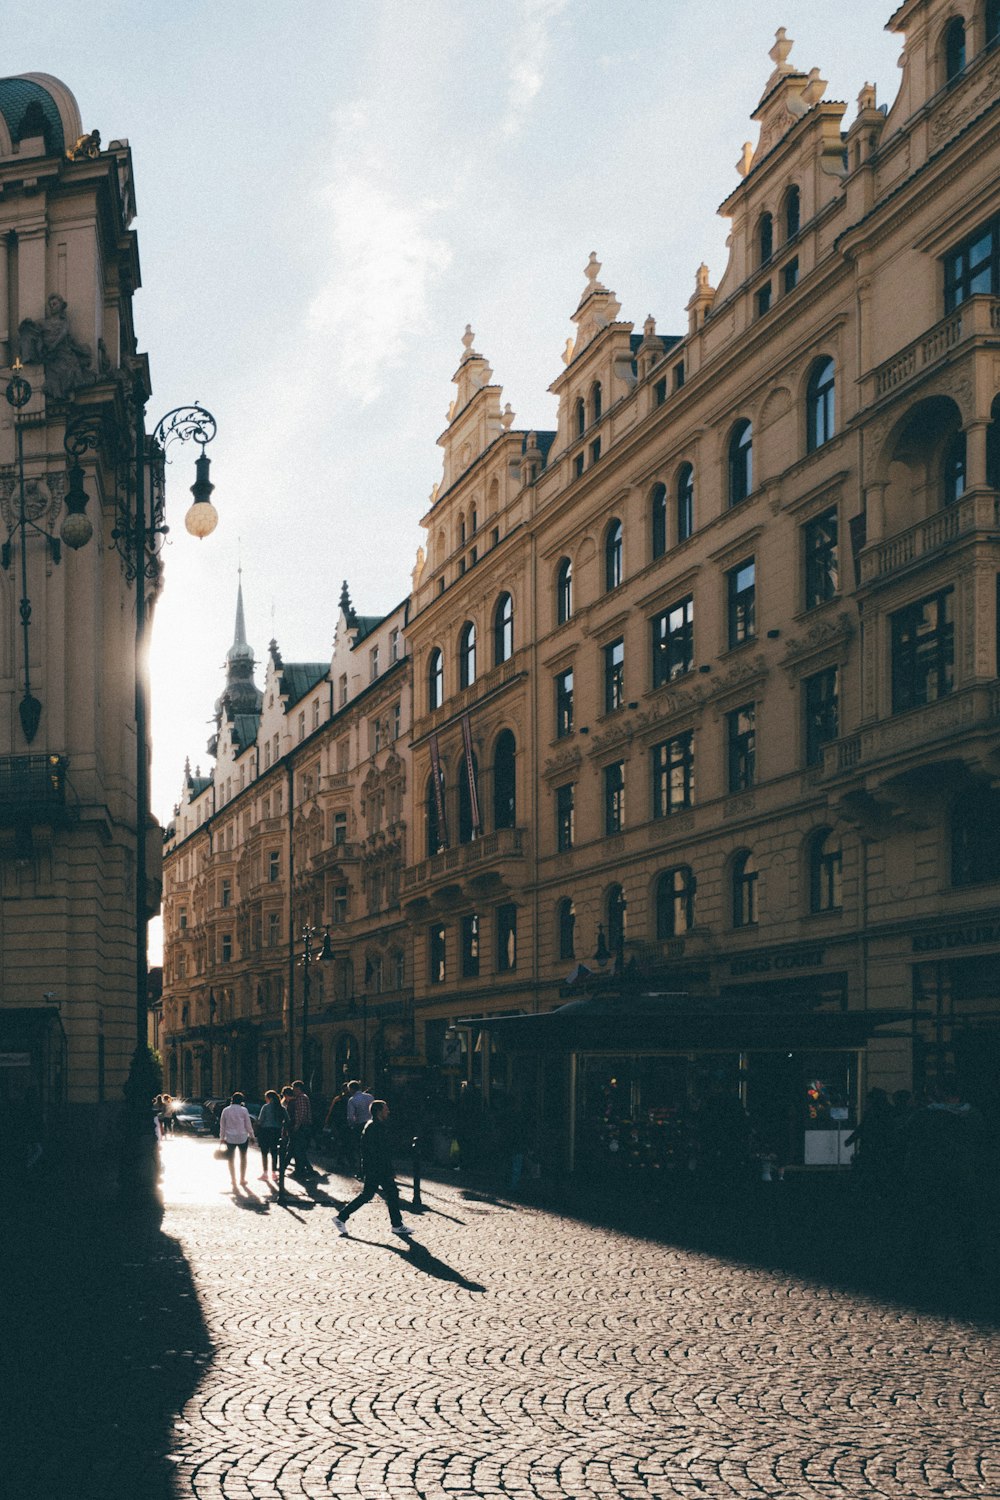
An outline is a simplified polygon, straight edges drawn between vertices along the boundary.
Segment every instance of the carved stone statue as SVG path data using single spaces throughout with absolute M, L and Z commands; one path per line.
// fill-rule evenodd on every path
M 91 351 L 73 337 L 67 315 L 67 302 L 57 293 L 52 293 L 47 300 L 47 315 L 41 322 L 31 319 L 24 319 L 19 326 L 20 356 L 25 364 L 42 364 L 45 372 L 44 392 L 58 399 L 68 397 L 78 386 L 94 383 Z
M 73 161 L 99 158 L 101 148 L 101 137 L 99 131 L 95 130 L 78 137 L 72 145 L 66 148 L 65 154 L 67 159 Z

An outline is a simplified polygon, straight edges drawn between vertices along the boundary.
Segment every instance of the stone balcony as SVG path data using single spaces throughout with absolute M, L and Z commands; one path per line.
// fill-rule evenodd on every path
M 518 828 L 494 830 L 471 842 L 450 848 L 405 869 L 402 875 L 403 903 L 415 913 L 433 905 L 445 907 L 454 904 L 466 896 L 472 899 L 501 894 L 504 890 L 516 888 L 524 883 L 524 863 L 528 842 L 525 830 Z
M 958 346 L 978 336 L 991 336 L 994 340 L 1000 332 L 1000 299 L 978 294 L 942 319 L 924 334 L 871 371 L 864 379 L 864 407 L 869 407 L 892 396 L 955 355 Z
M 942 760 L 973 761 L 992 751 L 1000 734 L 1000 683 L 976 684 L 948 694 L 936 702 L 876 721 L 825 746 L 821 778 L 824 783 L 863 782 L 871 790 L 888 778 L 904 777 L 917 766 L 924 769 L 940 764 Z M 985 748 L 975 744 L 977 738 L 987 740 Z
M 1000 497 L 994 490 L 979 490 L 889 538 L 871 543 L 860 553 L 860 582 L 862 587 L 877 585 L 939 554 L 954 542 L 979 534 L 993 538 L 1000 537 Z

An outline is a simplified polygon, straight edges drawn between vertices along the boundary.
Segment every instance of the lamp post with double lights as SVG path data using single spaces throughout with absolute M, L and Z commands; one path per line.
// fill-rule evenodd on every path
M 155 1144 L 147 1114 L 154 1081 L 146 1040 L 148 1011 L 148 904 L 146 874 L 150 794 L 148 745 L 149 695 L 147 656 L 149 625 L 146 585 L 157 581 L 160 571 L 159 552 L 168 529 L 164 520 L 163 465 L 171 443 L 194 441 L 199 445 L 192 502 L 184 521 L 189 534 L 202 539 L 214 531 L 219 518 L 211 501 L 210 460 L 204 449 L 217 433 L 214 416 L 198 403 L 173 409 L 158 421 L 151 435 L 146 432 L 146 384 L 138 371 L 126 395 L 132 421 L 127 449 L 119 465 L 118 521 L 110 537 L 124 564 L 126 580 L 135 583 L 134 675 L 136 742 L 135 1050 L 126 1089 L 128 1123 L 120 1186 L 124 1196 L 150 1199 L 155 1193 Z M 71 547 L 83 547 L 93 531 L 85 511 L 87 501 L 81 457 L 101 447 L 107 428 L 101 415 L 82 412 L 68 422 L 63 445 L 71 461 L 62 539 Z
M 321 929 L 315 926 L 303 925 L 300 934 L 303 945 L 303 952 L 299 961 L 303 968 L 303 1013 L 301 1039 L 301 1075 L 308 1088 L 311 1082 L 308 1074 L 309 1056 L 309 1010 L 311 991 L 311 969 L 314 962 L 332 962 L 335 957 L 331 943 L 329 925 Z M 322 939 L 317 952 L 316 945 Z

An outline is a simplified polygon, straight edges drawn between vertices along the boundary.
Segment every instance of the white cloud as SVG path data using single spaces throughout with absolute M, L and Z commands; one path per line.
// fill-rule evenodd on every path
M 554 21 L 566 8 L 569 0 L 521 0 L 517 9 L 508 75 L 509 83 L 507 110 L 501 126 L 504 135 L 515 135 L 522 127 L 533 103 L 544 83 L 544 68 L 550 48 L 550 33 Z

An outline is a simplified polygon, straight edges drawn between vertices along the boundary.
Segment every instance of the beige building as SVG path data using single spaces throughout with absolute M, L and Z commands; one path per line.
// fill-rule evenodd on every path
M 64 84 L 42 73 L 0 80 L 0 504 L 3 546 L 0 599 L 0 1103 L 33 1109 L 36 1100 L 51 1129 L 69 1116 L 76 1139 L 100 1125 L 108 1101 L 119 1100 L 135 1043 L 136 757 L 134 658 L 134 586 L 114 538 L 128 499 L 116 469 L 116 450 L 133 451 L 135 389 L 148 394 L 148 371 L 133 334 L 132 295 L 140 284 L 131 155 L 125 140 L 102 148 L 97 132 L 85 136 L 76 102 Z M 84 435 L 76 476 L 63 439 L 72 431 Z M 146 888 L 151 908 L 158 900 L 158 851 Z M 89 502 L 83 510 L 75 494 L 81 482 Z
M 556 431 L 520 432 L 468 330 L 414 585 L 406 637 L 413 670 L 412 735 L 400 752 L 413 803 L 395 924 L 405 920 L 419 1059 L 444 1077 L 542 1106 L 576 1166 L 606 1164 L 611 1153 L 665 1166 L 683 1150 L 681 1120 L 711 1096 L 743 1097 L 763 1146 L 789 1162 L 840 1162 L 866 1087 L 921 1088 L 956 1069 L 971 1095 L 991 1097 L 1000 1068 L 1000 796 L 997 792 L 1000 336 L 1000 7 L 977 0 L 908 0 L 888 22 L 904 44 L 899 95 L 887 107 L 866 84 L 853 111 L 825 99 L 826 81 L 790 62 L 791 41 L 780 31 L 735 186 L 720 210 L 730 222 L 729 261 L 716 286 L 701 266 L 679 335 L 627 322 L 593 255 L 558 378 Z

